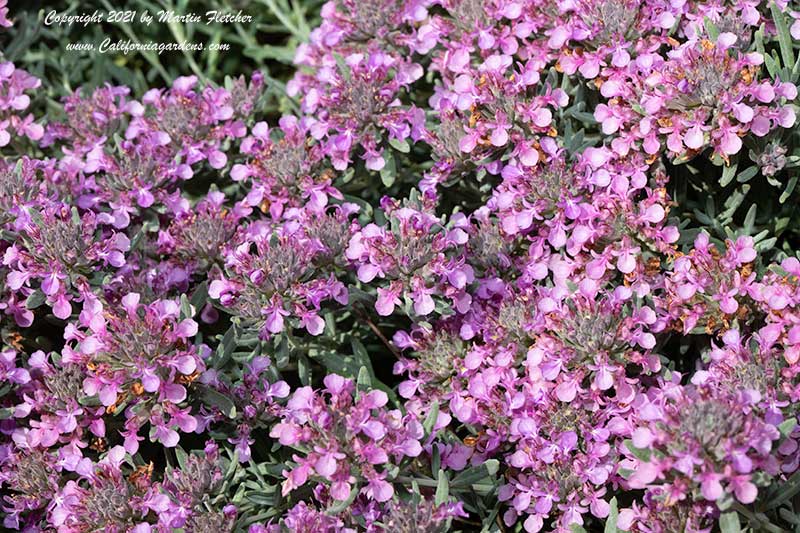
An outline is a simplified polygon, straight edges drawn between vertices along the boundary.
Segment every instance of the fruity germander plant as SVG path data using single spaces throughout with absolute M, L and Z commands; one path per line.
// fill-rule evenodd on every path
M 192 74 L 143 92 L 112 84 L 73 91 L 56 104 L 43 105 L 43 82 L 8 60 L 0 61 L 0 507 L 7 530 L 70 532 L 540 532 L 723 533 L 800 531 L 800 217 L 796 187 L 800 163 L 795 101 L 800 70 L 800 8 L 784 1 L 613 0 L 334 0 L 321 7 L 321 23 L 293 53 L 296 70 L 285 85 L 288 112 L 277 118 L 263 98 L 274 80 L 258 72 L 216 84 Z M 0 0 L 0 26 L 11 28 L 13 16 Z

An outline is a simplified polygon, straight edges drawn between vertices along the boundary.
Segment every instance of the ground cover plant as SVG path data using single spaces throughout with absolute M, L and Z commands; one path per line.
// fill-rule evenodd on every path
M 201 38 L 235 43 L 228 55 L 131 53 L 99 58 L 55 53 L 68 41 L 98 38 L 99 27 L 46 27 L 37 5 L 10 9 L 0 0 L 0 503 L 5 529 L 26 531 L 349 532 L 800 532 L 800 190 L 800 147 L 795 102 L 800 71 L 800 7 L 781 0 L 369 0 L 164 3 L 130 2 L 141 9 L 245 9 L 257 22 L 220 29 L 181 23 L 149 29 L 110 24 L 103 31 L 130 40 Z

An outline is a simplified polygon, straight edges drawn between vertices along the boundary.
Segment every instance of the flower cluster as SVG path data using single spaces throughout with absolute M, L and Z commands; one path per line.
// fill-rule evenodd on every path
M 374 390 L 354 398 L 355 382 L 330 373 L 324 380 L 325 389 L 319 393 L 308 387 L 298 388 L 288 400 L 285 415 L 269 434 L 283 444 L 308 451 L 302 456 L 293 455 L 296 466 L 283 473 L 286 477 L 281 491 L 285 495 L 304 485 L 310 477 L 318 477 L 330 482 L 329 495 L 334 501 L 346 501 L 353 490 L 362 490 L 367 497 L 378 502 L 385 502 L 391 499 L 395 490 L 387 480 L 387 464 L 392 465 L 406 457 L 416 457 L 423 451 L 419 441 L 423 435 L 422 425 L 411 415 L 403 416 L 400 411 L 384 409 L 389 399 L 384 391 Z M 357 485 L 362 479 L 367 483 L 363 488 Z
M 304 94 L 302 101 L 302 111 L 315 117 L 308 129 L 312 138 L 320 142 L 335 169 L 344 170 L 352 163 L 351 154 L 356 146 L 361 148 L 360 156 L 369 170 L 381 170 L 386 163 L 383 153 L 382 139 L 400 141 L 420 138 L 425 114 L 411 106 L 403 106 L 398 96 L 401 91 L 422 76 L 423 72 L 419 65 L 404 62 L 396 56 L 380 52 L 350 54 L 343 64 L 335 63 L 319 67 L 326 74 L 308 80 L 298 79 L 290 88 L 290 95 Z
M 738 520 L 749 530 L 788 531 L 800 464 L 800 264 L 797 250 L 795 101 L 800 69 L 795 61 L 800 16 L 783 1 L 545 0 L 331 0 L 320 9 L 321 23 L 298 48 L 278 114 L 264 103 L 272 89 L 262 73 L 226 81 L 225 88 L 189 75 L 145 92 L 111 84 L 68 91 L 59 104 L 45 99 L 40 80 L 5 59 L 0 64 L 0 500 L 6 528 L 27 531 L 90 532 L 216 531 L 283 532 L 607 531 L 708 533 Z M 10 27 L 5 0 L 0 0 L 0 27 Z M 283 23 L 302 18 L 301 1 Z M 780 198 L 763 184 L 785 184 Z
M 138 435 L 139 428 L 149 421 L 151 427 L 150 436 L 167 447 L 175 447 L 180 439 L 177 430 L 192 432 L 198 423 L 187 409 L 177 407 L 187 399 L 186 385 L 196 379 L 204 368 L 201 353 L 204 347 L 191 344 L 190 339 L 197 333 L 198 324 L 190 318 L 180 319 L 180 304 L 170 300 L 159 300 L 147 305 L 140 304 L 140 294 L 130 292 L 119 301 L 120 311 L 110 311 L 99 299 L 86 303 L 79 319 L 79 327 L 71 327 L 63 335 L 68 342 L 63 351 L 63 361 L 87 368 L 82 390 L 89 396 L 95 396 L 111 415 L 125 407 L 125 447 L 128 452 L 134 453 L 143 437 Z
M 688 158 L 710 146 L 716 154 L 726 158 L 739 152 L 743 145 L 741 138 L 749 133 L 761 138 L 777 127 L 792 128 L 796 118 L 794 109 L 786 104 L 798 95 L 794 84 L 777 81 L 773 82 L 759 80 L 756 73 L 764 58 L 756 53 L 745 53 L 734 47 L 739 37 L 729 32 L 719 34 L 715 43 L 708 39 L 690 40 L 676 48 L 664 57 L 654 54 L 641 56 L 622 69 L 604 74 L 600 87 L 601 94 L 609 102 L 597 106 L 594 115 L 605 134 L 615 136 L 610 145 L 619 153 L 624 154 L 639 144 L 644 152 L 653 155 L 664 149 L 674 158 Z
M 7 284 L 8 289 L 28 298 L 38 289 L 57 318 L 66 319 L 72 314 L 70 291 L 84 292 L 88 284 L 86 278 L 104 267 L 122 267 L 125 263 L 125 252 L 129 251 L 130 241 L 126 234 L 102 229 L 102 223 L 94 212 L 79 213 L 77 209 L 61 204 L 52 204 L 41 209 L 33 208 L 18 215 L 11 227 L 19 231 L 18 239 L 5 250 L 2 263 L 8 267 Z M 22 326 L 30 325 L 28 315 L 17 321 Z
M 341 247 L 342 237 L 348 233 L 345 227 L 343 236 L 331 235 L 331 243 L 315 230 L 328 230 L 336 228 L 304 225 L 297 220 L 290 220 L 274 230 L 265 224 L 255 223 L 243 229 L 225 253 L 226 275 L 212 281 L 209 287 L 209 296 L 219 300 L 222 305 L 233 310 L 240 318 L 259 324 L 263 336 L 283 332 L 286 316 L 313 335 L 320 335 L 324 328 L 324 321 L 319 315 L 323 301 L 331 299 L 345 306 L 348 301 L 347 288 L 335 277 L 335 266 L 330 263 L 332 247 Z M 326 224 L 347 224 L 346 209 L 335 212 L 342 216 L 329 218 Z M 330 274 L 324 276 L 326 269 Z
M 35 123 L 33 114 L 21 115 L 30 106 L 31 98 L 26 92 L 38 88 L 41 84 L 40 80 L 21 69 L 17 69 L 12 62 L 2 62 L 0 68 L 0 147 L 8 145 L 14 137 L 26 137 L 32 141 L 37 141 L 43 137 L 44 131 L 42 126 Z M 0 26 L 6 21 L 4 12 L 8 9 L 0 6 Z
M 434 295 L 448 296 L 454 306 L 464 308 L 469 305 L 469 295 L 463 290 L 474 278 L 472 268 L 459 256 L 457 248 L 466 242 L 467 236 L 461 226 L 467 223 L 464 217 L 453 217 L 449 228 L 442 225 L 441 221 L 429 213 L 385 202 L 384 208 L 389 218 L 388 224 L 383 226 L 370 224 L 362 228 L 352 236 L 344 255 L 356 264 L 358 280 L 367 284 L 378 278 L 386 278 L 390 286 L 377 288 L 378 297 L 375 303 L 375 309 L 379 315 L 386 316 L 391 315 L 397 305 L 403 305 L 400 296 L 407 296 L 413 303 L 414 313 L 423 316 L 431 314 L 435 308 Z

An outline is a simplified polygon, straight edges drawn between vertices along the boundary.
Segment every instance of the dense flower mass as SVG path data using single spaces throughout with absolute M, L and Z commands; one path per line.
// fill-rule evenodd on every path
M 295 51 L 296 71 L 285 85 L 282 116 L 265 112 L 263 94 L 273 79 L 258 72 L 217 85 L 194 74 L 140 94 L 121 86 L 70 89 L 56 106 L 43 105 L 41 80 L 0 56 L 0 501 L 4 528 L 34 532 L 424 532 L 469 531 L 693 533 L 788 530 L 795 527 L 800 467 L 800 267 L 798 256 L 796 96 L 800 72 L 800 12 L 781 0 L 699 1 L 695 0 L 330 0 L 320 9 L 321 23 Z M 5 0 L 0 0 L 0 28 L 12 27 Z

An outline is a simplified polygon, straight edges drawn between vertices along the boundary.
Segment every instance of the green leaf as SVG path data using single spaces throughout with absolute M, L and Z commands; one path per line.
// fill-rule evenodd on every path
M 797 418 L 790 418 L 779 424 L 778 428 L 780 433 L 783 437 L 787 437 L 794 429 L 797 425 Z
M 771 264 L 767 269 L 781 277 L 784 277 L 789 275 L 789 273 L 779 265 L 775 264 Z
M 649 462 L 651 457 L 651 451 L 648 449 L 644 449 L 636 448 L 633 444 L 632 440 L 627 439 L 623 442 L 626 446 L 634 456 L 644 462 Z
M 724 187 L 731 183 L 736 175 L 738 164 L 734 164 L 732 165 L 723 167 L 721 176 L 719 180 L 720 186 Z
M 754 228 L 757 210 L 757 204 L 752 204 L 745 217 L 743 225 L 743 229 L 746 235 L 750 235 Z
M 781 508 L 778 514 L 785 520 L 791 524 L 796 526 L 800 526 L 800 516 L 791 510 L 786 508 Z M 795 528 L 795 532 L 797 532 L 799 528 Z
M 370 375 L 374 375 L 374 373 L 369 355 L 365 347 L 361 341 L 354 336 L 351 340 L 351 345 L 355 359 L 360 365 L 366 367 L 370 374 Z
M 609 515 L 607 519 L 605 524 L 604 533 L 617 533 L 618 531 L 617 527 L 618 515 L 618 506 L 617 501 L 615 496 L 610 502 L 610 508 Z
M 236 417 L 237 410 L 235 404 L 231 399 L 210 387 L 198 385 L 201 400 L 208 406 L 216 408 L 226 416 L 232 419 Z
M 719 520 L 719 524 L 721 533 L 741 533 L 741 527 L 739 519 L 739 516 L 737 512 L 729 512 L 721 515 Z
M 345 61 L 344 57 L 337 53 L 333 53 L 333 55 L 343 79 L 348 82 L 351 78 L 351 70 L 349 66 Z
M 195 310 L 200 310 L 206 305 L 208 297 L 208 281 L 203 281 L 195 290 L 192 295 L 189 302 Z
M 447 474 L 444 470 L 440 469 L 438 472 L 438 481 L 434 501 L 437 506 L 441 505 L 447 502 L 449 498 L 449 480 Z
M 239 467 L 239 463 L 238 459 L 239 455 L 238 451 L 234 451 L 224 473 L 223 479 L 227 480 L 231 480 L 234 476 Z M 231 454 L 230 450 L 228 453 Z
M 178 446 L 174 449 L 178 464 L 181 469 L 185 468 L 188 457 L 187 453 L 185 452 L 181 446 Z
M 759 169 L 755 166 L 748 168 L 740 173 L 737 177 L 737 182 L 742 183 L 746 183 L 756 175 Z
M 767 69 L 767 71 L 771 78 L 776 78 L 777 74 L 778 74 L 779 66 L 774 58 L 769 54 L 763 54 L 764 59 L 764 63 Z
M 271 507 L 275 505 L 275 499 L 274 494 L 269 493 L 262 491 L 253 491 L 247 493 L 246 497 L 249 501 L 261 506 L 267 507 Z
M 432 449 L 431 460 L 431 472 L 438 473 L 440 468 L 441 462 L 441 457 L 440 452 L 438 446 L 434 446 Z
M 439 402 L 435 401 L 431 407 L 431 409 L 425 419 L 423 423 L 423 428 L 425 433 L 426 439 L 432 432 L 435 424 L 438 418 L 439 410 Z
M 798 471 L 781 484 L 777 492 L 771 495 L 768 501 L 767 509 L 773 509 L 778 507 L 787 501 L 788 501 L 800 492 L 800 471 Z
M 283 331 L 277 343 L 275 354 L 275 362 L 278 368 L 283 369 L 288 365 L 291 357 L 291 351 L 288 338 L 287 333 Z
M 771 2 L 770 7 L 772 17 L 777 29 L 779 44 L 784 67 L 791 68 L 795 65 L 795 60 L 791 35 L 784 16 L 782 12 L 775 2 Z
M 765 230 L 753 237 L 757 244 L 755 248 L 757 252 L 762 253 L 773 249 L 777 241 L 777 237 L 772 237 L 768 239 L 762 240 L 764 236 L 768 233 L 768 230 Z
M 454 489 L 467 490 L 471 490 L 473 484 L 484 483 L 493 483 L 495 474 L 499 471 L 499 461 L 495 459 L 490 459 L 480 465 L 468 468 L 461 472 L 452 479 L 450 484 Z
M 330 372 L 349 378 L 356 378 L 359 372 L 361 366 L 352 355 L 346 355 L 342 356 L 335 352 L 331 351 L 326 351 L 312 354 L 312 357 L 317 360 Z
M 217 360 L 215 366 L 219 367 L 225 364 L 231 356 L 237 345 L 236 338 L 235 326 L 231 325 L 222 338 L 216 350 L 216 358 Z
M 788 200 L 795 188 L 797 184 L 799 176 L 796 174 L 791 177 L 779 199 L 779 203 L 784 203 Z
M 310 362 L 307 355 L 302 352 L 298 356 L 298 376 L 302 385 L 305 386 L 311 386 L 311 369 Z
M 372 379 L 369 371 L 366 366 L 362 366 L 359 370 L 358 374 L 357 383 L 358 389 L 366 391 L 372 389 Z
M 45 301 L 46 297 L 40 289 L 36 289 L 26 300 L 25 305 L 27 309 L 35 309 L 42 305 Z
M 581 526 L 577 524 L 572 524 L 570 527 L 573 533 L 587 533 L 587 531 Z
M 495 505 L 490 514 L 482 520 L 482 526 L 481 533 L 500 533 L 501 531 L 496 521 L 498 516 L 500 513 L 500 505 Z
M 28 208 L 28 212 L 32 220 L 38 227 L 43 228 L 45 225 L 45 223 L 40 212 L 32 207 Z
M 716 42 L 719 36 L 719 30 L 715 24 L 706 16 L 704 19 L 705 28 L 708 35 L 712 41 Z
M 375 377 L 375 371 L 372 367 L 372 362 L 369 357 L 367 350 L 361 342 L 354 337 L 351 342 L 353 347 L 353 357 L 347 357 L 346 359 L 352 362 L 353 369 L 342 375 L 348 377 L 354 377 L 360 374 L 362 367 L 367 368 L 367 375 L 370 381 L 369 389 L 379 389 L 386 393 L 392 403 L 399 406 L 397 395 L 392 389 L 384 384 Z
M 180 318 L 183 319 L 190 318 L 194 315 L 192 307 L 188 299 L 185 294 L 181 294 L 180 299 Z
M 73 223 L 77 226 L 81 225 L 82 224 L 82 220 L 77 208 L 74 205 L 71 209 L 71 218 Z
M 102 405 L 97 394 L 92 396 L 83 396 L 78 399 L 78 403 L 83 406 L 96 407 Z
M 634 471 L 629 469 L 621 468 L 618 470 L 618 474 L 624 479 L 630 479 L 630 478 L 634 473 Z
M 259 46 L 245 47 L 242 52 L 244 56 L 252 58 L 258 61 L 261 61 L 265 59 L 273 59 L 286 64 L 291 64 L 295 53 L 289 48 L 271 45 L 261 44 Z
M 380 171 L 380 175 L 383 185 L 388 188 L 392 186 L 396 179 L 396 167 L 394 158 L 389 151 L 383 153 L 383 157 L 385 161 L 385 166 Z
M 407 140 L 390 139 L 389 142 L 390 146 L 391 146 L 397 150 L 402 153 L 410 153 L 410 145 Z

